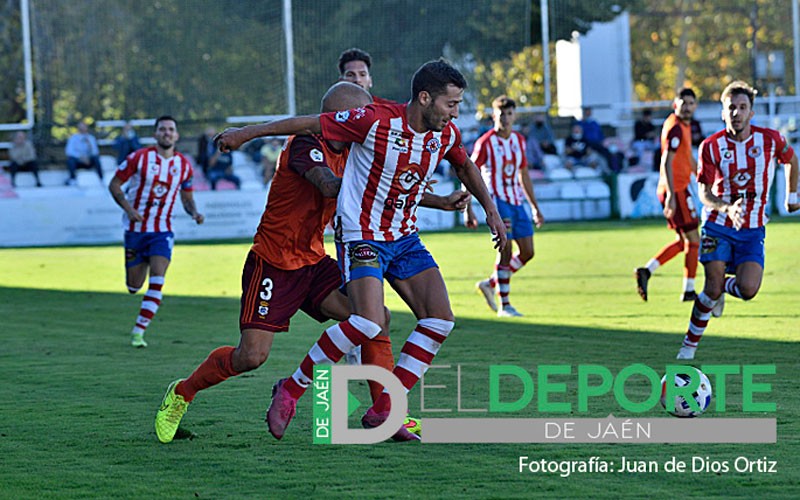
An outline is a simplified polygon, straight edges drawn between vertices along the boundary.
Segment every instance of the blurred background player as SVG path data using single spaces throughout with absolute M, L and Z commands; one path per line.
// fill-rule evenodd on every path
M 545 220 L 538 206 L 529 173 L 525 151 L 526 141 L 522 134 L 513 130 L 516 117 L 516 102 L 503 94 L 495 99 L 492 104 L 494 127 L 476 141 L 471 160 L 480 168 L 483 180 L 496 205 L 510 239 L 517 244 L 517 253 L 512 255 L 512 244 L 499 250 L 494 271 L 490 278 L 477 282 L 476 287 L 483 295 L 490 308 L 502 317 L 523 316 L 509 303 L 511 275 L 518 271 L 534 257 L 533 223 L 523 203 L 523 195 L 530 205 L 536 227 L 541 227 Z M 478 226 L 472 211 L 469 207 L 466 213 L 466 225 L 473 228 Z M 501 305 L 499 310 L 495 300 L 495 288 L 499 294 Z
M 173 209 L 178 191 L 184 210 L 198 224 L 203 224 L 204 216 L 197 211 L 193 197 L 192 185 L 193 171 L 190 160 L 174 150 L 179 137 L 176 121 L 171 116 L 162 116 L 156 120 L 154 137 L 157 145 L 137 150 L 130 154 L 119 166 L 108 187 L 115 201 L 124 211 L 123 221 L 125 225 L 124 245 L 127 289 L 132 295 L 142 287 L 149 271 L 148 289 L 143 298 L 140 310 L 131 334 L 131 345 L 135 347 L 146 347 L 144 333 L 160 306 L 166 271 L 170 263 L 174 239 L 171 223 Z M 128 182 L 125 194 L 122 185 Z
M 358 85 L 371 94 L 371 90 L 373 83 L 370 72 L 372 63 L 371 55 L 365 51 L 358 48 L 351 48 L 341 53 L 338 60 L 338 67 L 341 81 L 347 81 Z M 383 104 L 393 104 L 393 101 L 385 99 L 372 95 L 374 103 Z
M 725 128 L 701 142 L 698 178 L 700 197 L 704 205 L 700 262 L 704 264 L 705 278 L 704 289 L 695 300 L 687 332 L 676 359 L 692 360 L 711 316 L 720 317 L 724 306 L 724 292 L 747 301 L 757 294 L 763 279 L 765 226 L 769 220 L 765 210 L 769 203 L 769 190 L 775 171 L 775 160 L 785 166 L 787 191 L 785 204 L 790 212 L 800 210 L 797 191 L 798 183 L 798 159 L 793 149 L 778 131 L 751 125 L 750 121 L 754 114 L 753 107 L 756 91 L 744 81 L 734 81 L 726 87 L 721 96 Z M 727 278 L 726 273 L 736 275 Z
M 698 264 L 699 242 L 697 204 L 690 190 L 691 177 L 696 171 L 697 165 L 692 152 L 692 137 L 691 122 L 697 105 L 695 92 L 689 88 L 682 88 L 673 103 L 674 112 L 667 117 L 662 127 L 661 140 L 661 160 L 660 173 L 657 195 L 663 207 L 663 214 L 667 221 L 667 226 L 676 232 L 676 240 L 665 246 L 643 267 L 635 268 L 634 273 L 638 293 L 644 301 L 648 301 L 648 282 L 654 271 L 680 253 L 684 252 L 684 272 L 682 301 L 694 301 L 696 297 L 695 281 Z

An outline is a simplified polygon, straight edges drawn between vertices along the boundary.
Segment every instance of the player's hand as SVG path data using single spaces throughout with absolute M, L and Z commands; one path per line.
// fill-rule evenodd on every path
M 471 200 L 471 196 L 469 192 L 459 190 L 455 191 L 443 198 L 443 204 L 442 209 L 449 211 L 461 211 L 466 209 Z
M 496 211 L 493 211 L 487 214 L 486 222 L 493 236 L 494 248 L 498 250 L 503 250 L 508 242 L 506 232 L 506 228 L 504 223 Z
M 727 207 L 725 211 L 727 215 L 731 220 L 734 228 L 738 231 L 742 226 L 744 221 L 743 214 L 742 205 L 744 198 L 739 198 Z
M 667 193 L 665 197 L 663 212 L 664 217 L 668 219 L 672 218 L 675 213 L 676 209 L 676 202 L 674 198 L 671 193 Z
M 477 229 L 478 225 L 477 219 L 470 205 L 468 205 L 466 209 L 463 213 L 463 220 L 464 226 L 470 229 Z
M 800 210 L 800 200 L 796 199 L 800 196 L 800 189 L 798 192 L 792 193 L 787 197 L 787 201 L 786 206 L 787 210 L 791 213 Z
M 198 225 L 203 224 L 204 220 L 205 220 L 204 215 L 200 214 L 201 213 L 197 213 L 193 215 L 192 218 L 196 223 Z
M 226 153 L 239 148 L 246 140 L 243 135 L 241 128 L 228 128 L 216 135 L 213 140 L 216 147 L 221 151 Z
M 434 192 L 434 188 L 433 186 L 439 181 L 436 179 L 431 179 L 426 182 L 425 187 L 425 192 L 435 193 Z
M 141 222 L 144 220 L 142 215 L 138 212 L 133 210 L 128 212 L 127 213 L 128 217 L 131 222 Z
M 544 217 L 541 213 L 540 211 L 535 211 L 537 212 L 533 214 L 533 220 L 536 228 L 539 228 L 543 226 L 545 222 L 545 218 Z

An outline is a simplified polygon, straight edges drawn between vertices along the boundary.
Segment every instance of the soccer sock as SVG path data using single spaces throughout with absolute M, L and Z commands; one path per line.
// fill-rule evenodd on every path
M 389 337 L 385 335 L 377 335 L 372 339 L 362 344 L 362 364 L 367 365 L 375 365 L 386 369 L 392 371 L 394 367 L 394 360 L 391 341 Z M 372 380 L 368 380 L 369 389 L 373 404 L 383 391 L 383 386 L 379 383 Z
M 736 277 L 726 277 L 724 287 L 725 292 L 732 296 L 736 297 L 741 299 L 742 297 L 741 291 L 736 283 Z
M 652 274 L 657 268 L 666 263 L 673 258 L 683 250 L 683 242 L 680 240 L 676 240 L 665 246 L 647 263 L 646 267 Z
M 711 311 L 717 301 L 711 299 L 702 291 L 695 300 L 687 332 L 683 341 L 683 346 L 696 348 L 703 333 L 706 328 L 711 315 Z
M 408 392 L 426 372 L 440 348 L 454 326 L 454 322 L 435 318 L 425 318 L 418 321 L 416 328 L 409 337 L 403 347 L 396 366 L 393 371 L 394 375 L 399 379 Z M 373 406 L 373 410 L 378 413 L 389 411 L 391 404 L 388 393 L 383 392 Z
M 313 366 L 317 364 L 334 364 L 355 346 L 360 345 L 378 335 L 381 330 L 379 325 L 361 316 L 351 315 L 347 320 L 332 326 L 325 330 L 319 339 L 312 347 L 293 375 L 285 381 L 283 387 L 296 399 L 300 398 L 313 380 Z
M 496 270 L 499 296 L 500 296 L 502 307 L 508 306 L 510 303 L 509 299 L 510 287 L 510 280 L 512 273 L 509 267 L 497 265 Z
M 525 263 L 519 258 L 519 254 L 515 254 L 511 259 L 509 263 L 509 267 L 512 273 L 515 273 L 525 266 Z M 494 288 L 497 286 L 497 277 L 496 272 L 490 276 L 489 281 L 491 287 Z
M 684 247 L 685 254 L 684 275 L 684 291 L 694 291 L 694 284 L 698 266 L 699 242 L 689 242 L 687 241 Z
M 137 318 L 136 323 L 132 331 L 133 334 L 143 334 L 149 325 L 152 319 L 156 313 L 162 301 L 162 288 L 165 280 L 163 276 L 150 276 L 148 289 L 143 297 L 139 314 Z
M 236 347 L 230 346 L 224 346 L 218 348 L 211 352 L 207 358 L 198 366 L 190 376 L 176 385 L 175 392 L 183 397 L 187 402 L 191 402 L 194 398 L 197 392 L 208 388 L 224 381 L 230 377 L 239 375 L 239 372 L 235 371 L 232 366 L 232 357 Z

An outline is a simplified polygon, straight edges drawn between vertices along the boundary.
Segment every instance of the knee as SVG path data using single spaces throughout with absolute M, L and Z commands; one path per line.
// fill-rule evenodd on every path
M 244 372 L 251 371 L 256 369 L 266 362 L 269 352 L 265 350 L 237 349 L 236 354 L 234 357 L 234 369 L 239 372 Z
M 535 255 L 535 251 L 532 249 L 528 251 L 522 251 L 519 253 L 519 257 L 518 257 L 523 264 L 527 263 L 533 259 Z
M 750 300 L 755 297 L 759 289 L 758 285 L 746 284 L 739 284 L 739 290 L 743 300 L 746 301 Z
M 378 326 L 382 327 L 381 328 L 381 333 L 384 335 L 389 336 L 390 327 L 391 319 L 391 313 L 388 307 L 384 307 L 384 322 Z

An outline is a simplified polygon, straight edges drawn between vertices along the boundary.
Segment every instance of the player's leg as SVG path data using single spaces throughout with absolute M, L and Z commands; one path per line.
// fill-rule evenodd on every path
M 144 235 L 141 233 L 126 231 L 124 235 L 124 249 L 126 276 L 126 286 L 130 294 L 136 294 L 143 285 L 148 273 L 149 267 L 149 261 L 143 254 Z
M 699 254 L 700 238 L 698 229 L 696 228 L 683 232 L 685 258 L 684 261 L 684 272 L 682 301 L 686 302 L 696 300 L 695 283 L 699 259 Z
M 674 218 L 667 219 L 667 226 L 676 231 L 676 240 L 664 246 L 648 261 L 644 267 L 639 267 L 634 270 L 634 275 L 637 285 L 637 291 L 644 302 L 648 300 L 648 283 L 650 278 L 657 268 L 665 264 L 677 255 L 684 250 L 685 245 L 683 235 L 679 229 L 679 225 Z M 665 203 L 665 193 L 659 193 L 658 197 L 663 207 Z
M 740 264 L 736 267 L 736 276 L 725 278 L 724 288 L 726 293 L 733 296 L 747 301 L 755 297 L 760 288 L 763 278 L 763 266 L 757 262 L 747 261 Z

